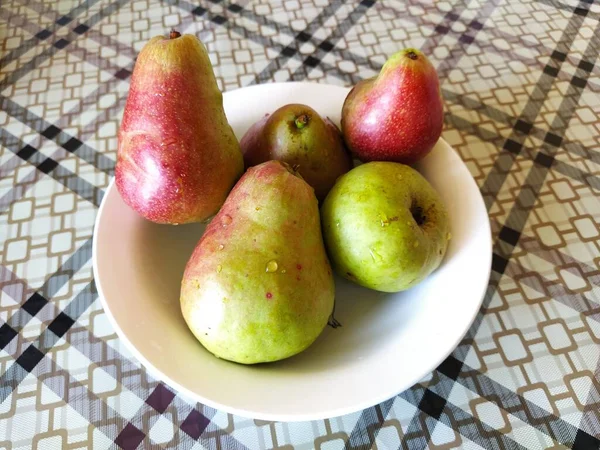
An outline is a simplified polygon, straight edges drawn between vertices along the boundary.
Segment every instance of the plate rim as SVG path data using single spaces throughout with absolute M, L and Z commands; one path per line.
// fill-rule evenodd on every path
M 399 391 L 395 388 L 368 400 L 354 403 L 352 407 L 331 407 L 318 413 L 280 414 L 259 412 L 220 403 L 212 400 L 182 385 L 160 370 L 145 357 L 129 339 L 116 320 L 106 300 L 98 272 L 97 263 L 98 248 L 97 231 L 110 193 L 116 188 L 113 174 L 97 212 L 94 224 L 92 242 L 92 270 L 99 299 L 107 317 L 120 339 L 124 342 L 127 348 L 140 363 L 159 381 L 163 381 L 191 399 L 218 410 L 248 418 L 271 421 L 290 422 L 320 420 L 338 417 L 364 410 L 394 397 L 412 387 L 425 375 L 436 369 L 456 348 L 460 342 L 468 332 L 481 308 L 490 279 L 492 268 L 493 243 L 489 215 L 479 188 L 463 160 L 453 147 L 440 136 L 439 140 L 445 144 L 456 156 L 469 173 L 469 182 L 477 192 L 477 201 L 486 213 L 488 220 L 484 221 L 489 251 L 485 251 L 487 270 L 485 279 L 480 290 L 477 308 L 474 308 L 464 330 L 460 333 L 446 352 L 432 363 L 424 367 L 420 376 L 409 382 Z M 342 89 L 349 93 L 351 87 L 347 87 L 325 83 L 305 82 L 292 81 L 264 83 L 235 89 L 223 93 L 224 100 L 229 96 L 241 90 L 255 90 L 264 89 L 264 86 L 305 86 L 310 89 L 316 85 L 330 89 Z

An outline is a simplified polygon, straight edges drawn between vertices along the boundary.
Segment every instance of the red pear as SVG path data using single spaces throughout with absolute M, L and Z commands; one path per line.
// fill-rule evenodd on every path
M 360 161 L 392 161 L 408 164 L 416 162 L 428 154 L 440 137 L 443 125 L 443 106 L 438 77 L 434 67 L 422 52 L 409 48 L 396 53 L 388 59 L 377 76 L 357 83 L 348 95 L 343 105 L 341 125 L 344 138 L 349 149 Z
M 217 212 L 235 183 L 243 173 L 243 159 L 238 142 L 224 114 L 222 95 L 217 85 L 206 47 L 193 35 L 181 35 L 173 30 L 169 37 L 158 36 L 151 39 L 142 49 L 135 64 L 122 122 L 118 134 L 118 149 L 115 173 L 116 185 L 124 201 L 142 216 L 154 223 L 179 224 L 206 220 Z

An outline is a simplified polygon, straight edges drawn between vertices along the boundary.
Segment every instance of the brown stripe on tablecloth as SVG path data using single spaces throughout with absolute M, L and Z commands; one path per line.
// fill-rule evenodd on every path
M 517 284 L 521 283 L 544 296 L 534 302 L 528 299 L 528 303 L 539 303 L 546 302 L 552 299 L 578 312 L 584 317 L 588 317 L 596 322 L 600 322 L 600 305 L 584 294 L 580 292 L 570 292 L 563 284 L 560 279 L 556 280 L 551 280 L 539 274 L 538 272 L 527 269 L 513 259 L 511 259 L 508 264 L 505 273 L 514 280 Z M 522 292 L 524 298 L 528 297 Z M 474 335 L 469 337 L 474 340 Z
M 584 450 L 590 448 L 598 448 L 598 439 L 590 439 L 590 435 L 596 437 L 600 436 L 600 418 L 598 412 L 600 408 L 600 359 L 594 373 L 586 373 L 581 376 L 586 376 L 590 379 L 592 384 L 583 409 L 583 412 L 576 438 L 572 448 L 578 450 Z

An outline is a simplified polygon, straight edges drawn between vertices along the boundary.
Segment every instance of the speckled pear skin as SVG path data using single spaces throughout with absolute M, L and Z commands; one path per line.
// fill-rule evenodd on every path
M 391 162 L 371 162 L 358 166 L 340 178 L 327 197 L 321 208 L 321 217 L 326 248 L 335 271 L 341 276 L 359 285 L 382 292 L 397 292 L 406 290 L 417 285 L 439 267 L 447 251 L 450 234 L 448 211 L 439 194 L 419 172 L 407 165 Z
M 244 364 L 253 364 L 281 360 L 300 353 L 314 342 L 325 327 L 334 305 L 334 280 L 322 239 L 317 201 L 312 188 L 287 165 L 278 161 L 270 161 L 248 169 L 234 188 L 219 212 L 210 223 L 187 264 L 182 280 L 180 300 L 183 317 L 190 329 L 203 346 L 217 357 Z
M 173 38 L 158 36 L 151 39 L 140 52 L 132 75 L 129 93 L 118 135 L 118 148 L 115 172 L 116 185 L 124 201 L 142 216 L 153 222 L 167 224 L 180 224 L 202 221 L 216 214 L 229 192 L 243 172 L 243 159 L 238 142 L 224 114 L 222 94 L 218 88 L 208 54 L 203 44 L 193 35 L 178 36 L 172 34 Z
M 317 197 L 321 202 L 333 186 L 337 178 L 351 169 L 352 161 L 343 141 L 340 130 L 330 119 L 321 117 L 313 108 L 303 104 L 288 104 L 279 108 L 271 114 L 264 117 L 251 126 L 240 141 L 246 167 L 253 166 L 269 160 L 278 160 L 286 162 L 297 170 L 303 178 L 314 188 Z

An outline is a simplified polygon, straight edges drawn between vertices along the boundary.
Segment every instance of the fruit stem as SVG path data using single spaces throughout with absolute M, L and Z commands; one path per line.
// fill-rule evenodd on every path
M 302 129 L 308 124 L 309 120 L 309 119 L 308 115 L 304 114 L 301 115 L 295 119 L 295 124 L 298 129 Z
M 169 37 L 170 39 L 174 39 L 179 37 L 182 35 L 179 32 L 173 29 L 170 32 Z
M 413 50 L 409 50 L 406 54 L 408 58 L 410 58 L 412 60 L 417 60 L 418 58 L 418 56 Z

